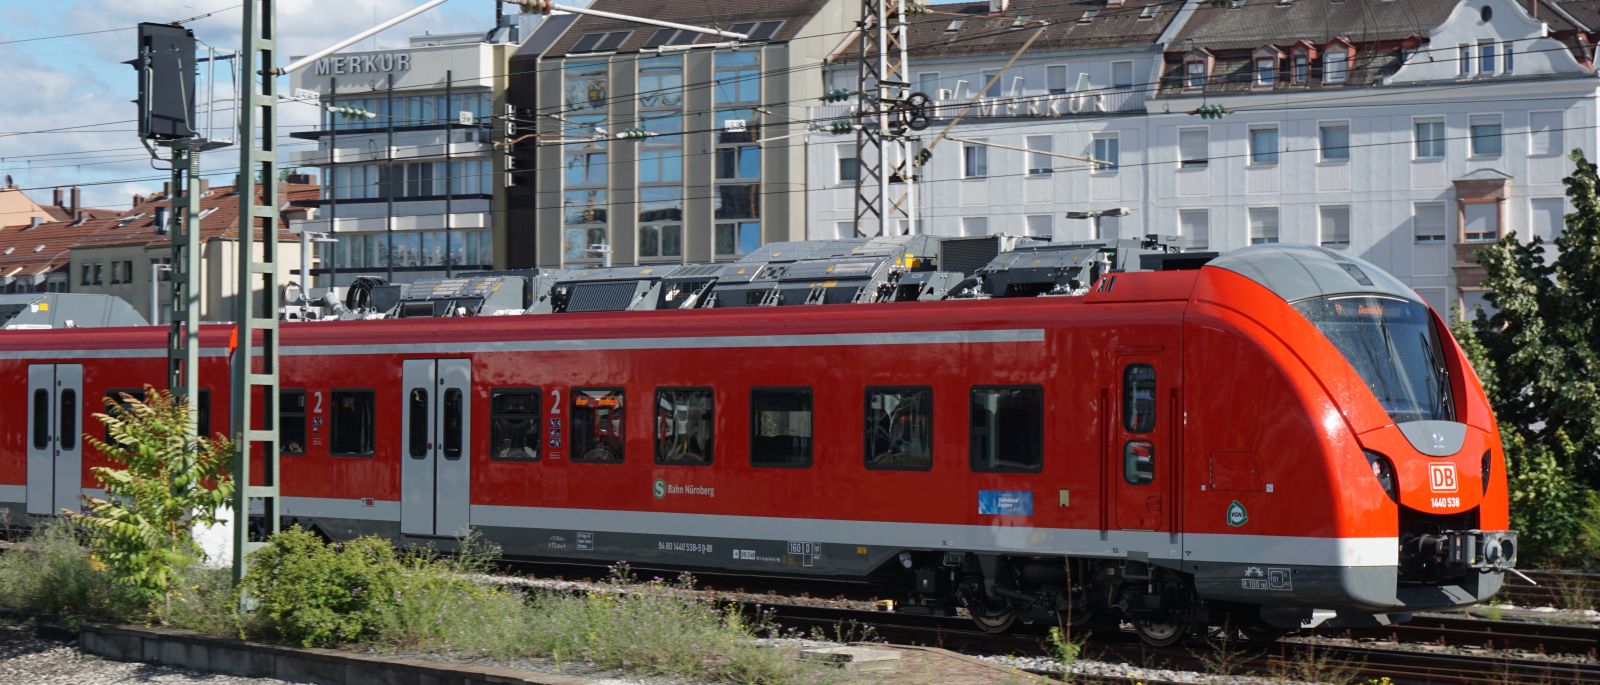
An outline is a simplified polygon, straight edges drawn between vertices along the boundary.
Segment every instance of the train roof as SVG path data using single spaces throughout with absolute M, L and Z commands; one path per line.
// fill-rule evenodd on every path
M 1264 286 L 1290 303 L 1317 297 L 1347 294 L 1370 294 L 1391 296 L 1421 302 L 1421 298 L 1409 287 L 1382 269 L 1366 261 L 1343 252 L 1316 246 L 1297 244 L 1270 244 L 1249 247 L 1229 252 L 1210 260 L 1207 265 L 1235 272 Z

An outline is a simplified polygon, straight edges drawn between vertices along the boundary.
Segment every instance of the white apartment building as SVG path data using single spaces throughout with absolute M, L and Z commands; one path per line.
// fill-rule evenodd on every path
M 1104 237 L 1181 234 L 1191 249 L 1224 251 L 1257 242 L 1294 241 L 1345 249 L 1396 274 L 1439 310 L 1466 313 L 1484 302 L 1476 250 L 1509 232 L 1552 239 L 1560 229 L 1569 150 L 1596 151 L 1596 83 L 1588 46 L 1576 36 L 1600 24 L 1595 4 L 1533 0 L 1247 0 L 1217 9 L 1190 4 L 1159 39 L 1166 49 L 1159 77 L 1138 79 L 1139 110 L 1056 116 L 1022 112 L 963 120 L 952 136 L 993 143 L 984 154 L 972 142 L 942 141 L 920 180 L 925 231 L 947 235 L 1008 232 L 1077 240 L 1091 237 L 1089 222 L 1064 218 L 1067 212 L 1127 207 L 1128 217 L 1102 219 Z M 819 144 L 814 136 L 809 165 L 815 196 L 811 235 L 823 238 L 846 228 L 854 189 L 840 181 L 839 147 Z M 1018 60 L 1024 96 L 1033 96 L 1038 63 L 1122 59 L 1074 50 Z M 1113 162 L 1101 168 L 1020 150 L 1051 150 Z M 976 71 L 1004 63 L 1012 51 L 1002 49 L 967 63 Z M 1117 96 L 1119 82 L 1093 80 L 1094 97 Z M 980 110 L 1017 104 L 1003 93 L 978 100 Z M 914 77 L 938 62 L 912 57 Z M 1192 114 L 1200 107 L 1224 108 L 1219 119 Z M 1091 22 L 1118 10 L 1111 1 Z M 1027 13 L 1027 3 L 1016 2 L 1008 12 Z

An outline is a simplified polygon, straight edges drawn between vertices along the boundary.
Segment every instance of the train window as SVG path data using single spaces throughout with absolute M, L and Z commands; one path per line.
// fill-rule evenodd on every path
M 211 396 L 209 390 L 200 390 L 199 395 L 197 425 L 197 435 L 203 437 L 211 438 Z
M 306 392 L 302 389 L 285 389 L 279 391 L 279 405 L 278 409 L 280 453 L 286 455 L 303 455 L 305 451 L 306 425 Z
M 494 460 L 535 461 L 539 458 L 538 449 L 540 442 L 540 400 L 542 394 L 539 388 L 512 390 L 496 390 L 491 393 L 490 428 L 490 458 Z
M 444 458 L 451 460 L 455 460 L 461 457 L 463 449 L 463 421 L 464 409 L 463 394 L 459 388 L 447 388 L 444 393 L 443 444 Z
M 865 403 L 865 466 L 870 469 L 897 470 L 927 470 L 932 468 L 931 438 L 933 417 L 932 389 L 925 387 L 906 388 L 867 388 Z
M 655 460 L 657 464 L 672 465 L 711 465 L 713 457 L 713 433 L 714 399 L 713 390 L 706 388 L 658 388 L 656 395 L 655 420 Z
M 46 449 L 49 445 L 50 402 L 49 391 L 45 389 L 36 389 L 33 396 L 33 444 L 35 449 Z
M 123 396 L 126 395 L 142 403 L 145 399 L 145 392 L 141 389 L 112 389 L 105 392 L 107 413 L 111 414 L 110 408 L 113 404 L 125 412 L 130 406 L 128 402 L 124 401 Z M 104 428 L 106 442 L 113 443 L 108 424 Z
M 1124 450 L 1124 478 L 1127 483 L 1137 485 L 1149 484 L 1153 481 L 1155 473 L 1155 456 L 1153 444 L 1148 441 L 1136 440 L 1126 442 Z
M 571 461 L 581 463 L 620 463 L 624 460 L 625 428 L 624 392 L 622 388 L 574 388 L 571 393 L 570 442 L 572 446 Z
M 62 450 L 72 450 L 76 449 L 78 433 L 76 425 L 79 410 L 75 389 L 61 389 L 59 400 L 60 446 Z
M 1039 386 L 977 386 L 972 389 L 970 411 L 970 462 L 973 472 L 1039 472 L 1043 463 L 1043 389 Z
M 330 453 L 334 456 L 371 456 L 374 451 L 375 421 L 375 393 L 371 390 L 335 390 L 330 393 L 331 405 Z
M 758 388 L 751 391 L 751 465 L 761 467 L 809 467 L 812 462 L 812 392 L 810 388 Z
M 430 406 L 428 392 L 425 388 L 415 387 L 410 390 L 408 396 L 408 453 L 412 458 L 421 459 L 428 457 L 431 446 L 428 435 Z
M 1156 427 L 1156 373 L 1152 366 L 1145 364 L 1134 364 L 1126 367 L 1124 374 L 1123 403 L 1123 421 L 1126 432 L 1139 434 L 1151 432 Z

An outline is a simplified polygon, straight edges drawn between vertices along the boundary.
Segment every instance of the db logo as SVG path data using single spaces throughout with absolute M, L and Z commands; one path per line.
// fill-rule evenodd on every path
M 1458 492 L 1457 472 L 1454 463 L 1436 463 L 1430 465 L 1430 487 L 1433 492 Z

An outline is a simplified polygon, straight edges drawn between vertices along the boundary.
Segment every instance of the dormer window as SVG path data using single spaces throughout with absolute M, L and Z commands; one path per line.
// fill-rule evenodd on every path
M 1278 70 L 1282 54 L 1276 47 L 1267 46 L 1257 50 L 1252 56 L 1253 72 L 1253 79 L 1255 87 L 1270 88 L 1277 85 Z
M 1331 85 L 1345 83 L 1348 77 L 1349 67 L 1355 52 L 1354 47 L 1347 39 L 1339 38 L 1328 44 L 1324 50 L 1323 63 L 1323 83 Z
M 1309 84 L 1311 62 L 1315 58 L 1317 51 L 1315 47 L 1307 41 L 1302 41 L 1292 46 L 1290 61 L 1290 76 L 1292 85 L 1303 86 Z
M 1198 90 L 1204 88 L 1208 80 L 1213 64 L 1213 56 L 1207 51 L 1203 49 L 1197 49 L 1190 52 L 1185 58 L 1183 82 L 1184 90 Z

